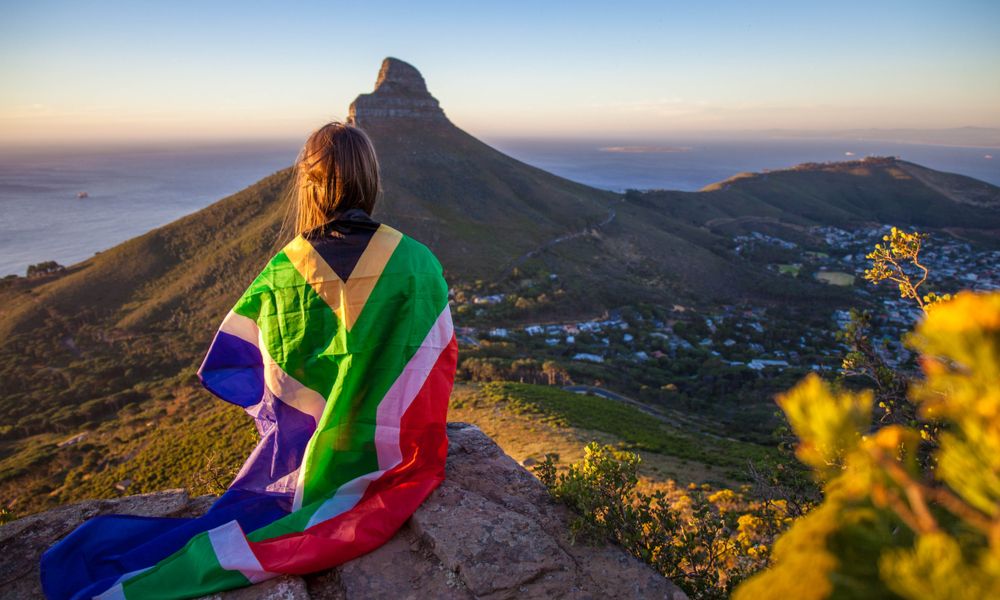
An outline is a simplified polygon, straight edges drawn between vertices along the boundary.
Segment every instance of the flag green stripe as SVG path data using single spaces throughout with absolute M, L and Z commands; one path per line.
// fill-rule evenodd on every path
M 207 532 L 196 535 L 190 540 L 185 547 L 159 563 L 154 567 L 123 583 L 122 590 L 126 600 L 174 600 L 180 597 L 198 597 L 248 585 L 251 583 L 241 572 L 226 570 L 221 566 L 213 548 Z

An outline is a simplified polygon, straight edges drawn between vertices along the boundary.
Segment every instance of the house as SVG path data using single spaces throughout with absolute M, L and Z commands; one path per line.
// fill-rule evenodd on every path
M 767 367 L 788 367 L 789 365 L 788 361 L 776 360 L 768 360 L 754 359 L 747 364 L 748 367 L 755 370 L 762 370 Z

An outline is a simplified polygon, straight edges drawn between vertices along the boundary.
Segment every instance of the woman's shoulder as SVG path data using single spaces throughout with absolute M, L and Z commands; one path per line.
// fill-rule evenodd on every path
M 394 229 L 382 223 L 381 228 L 386 228 L 398 235 L 398 244 L 393 254 L 398 255 L 398 259 L 407 261 L 414 267 L 422 267 L 422 270 L 430 269 L 438 273 L 441 273 L 441 266 L 439 261 L 427 246 L 413 238 Z
M 298 235 L 282 248 L 269 262 L 264 271 L 280 270 L 297 266 L 304 268 L 324 263 L 328 264 L 336 271 L 346 267 L 351 271 L 361 264 L 371 268 L 378 264 L 384 267 L 394 264 L 405 270 L 429 271 L 440 274 L 442 269 L 440 263 L 427 246 L 387 224 L 369 220 L 362 228 L 343 228 L 339 230 L 311 231 Z M 348 273 L 337 273 L 342 277 Z

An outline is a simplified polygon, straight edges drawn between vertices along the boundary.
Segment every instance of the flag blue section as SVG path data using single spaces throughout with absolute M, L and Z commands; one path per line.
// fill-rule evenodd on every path
M 223 400 L 248 408 L 258 403 L 262 399 L 265 388 L 262 354 L 257 346 L 233 335 L 218 331 L 198 374 L 205 388 Z
M 225 493 L 204 516 L 197 518 L 154 518 L 124 515 L 106 515 L 89 520 L 43 554 L 41 565 L 41 579 L 44 593 L 49 600 L 80 600 L 98 595 L 109 589 L 125 574 L 150 567 L 179 550 L 194 536 L 234 520 L 248 533 L 282 518 L 291 512 L 291 499 L 286 495 L 267 495 L 240 490 L 233 490 Z

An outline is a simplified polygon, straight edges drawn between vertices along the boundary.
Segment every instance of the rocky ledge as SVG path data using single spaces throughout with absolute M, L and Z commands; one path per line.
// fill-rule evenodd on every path
M 429 92 L 422 76 L 418 70 L 408 63 L 390 57 L 383 61 L 373 93 L 359 95 L 350 106 L 348 122 L 364 127 L 384 118 L 413 118 L 446 121 L 446 117 L 438 102 Z
M 381 548 L 341 566 L 304 577 L 287 576 L 211 597 L 221 600 L 277 599 L 351 600 L 372 598 L 400 600 L 430 598 L 451 600 L 524 598 L 637 599 L 687 600 L 683 592 L 666 579 L 613 544 L 598 548 L 569 544 L 568 535 L 569 510 L 552 500 L 544 486 L 476 427 L 465 423 L 448 423 L 449 445 L 446 480 L 421 506 L 402 529 Z M 114 513 L 153 516 L 193 517 L 206 513 L 215 497 L 189 498 L 184 490 L 171 490 L 150 494 L 76 503 L 20 519 L 0 528 L 0 597 L 8 599 L 43 599 L 38 568 L 41 553 L 84 521 L 95 516 Z

